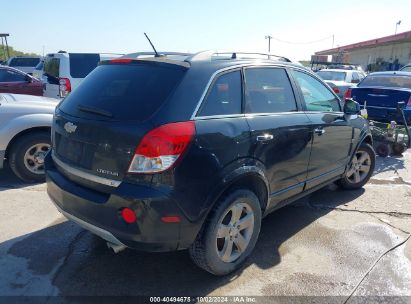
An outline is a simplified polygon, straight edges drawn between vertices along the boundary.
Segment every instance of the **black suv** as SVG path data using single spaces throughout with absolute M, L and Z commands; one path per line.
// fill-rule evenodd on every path
M 52 150 L 46 157 L 47 190 L 58 209 L 69 219 L 107 240 L 110 247 L 117 252 L 127 247 L 149 251 L 167 251 L 188 249 L 193 260 L 200 267 L 216 275 L 224 275 L 237 269 L 251 253 L 257 241 L 263 216 L 336 180 L 345 189 L 361 188 L 369 179 L 376 163 L 368 124 L 359 114 L 359 104 L 349 99 L 342 105 L 339 99 L 323 81 L 310 71 L 283 58 L 256 58 L 252 55 L 204 52 L 196 54 L 171 54 L 154 57 L 134 55 L 103 62 L 57 107 L 52 128 Z

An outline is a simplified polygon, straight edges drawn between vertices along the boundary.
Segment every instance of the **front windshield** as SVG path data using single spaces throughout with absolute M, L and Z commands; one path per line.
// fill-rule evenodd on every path
M 346 77 L 346 73 L 345 72 L 329 71 L 320 71 L 316 73 L 324 80 L 337 81 L 344 81 Z
M 401 71 L 407 72 L 411 72 L 411 65 L 407 66 L 406 66 L 401 69 Z

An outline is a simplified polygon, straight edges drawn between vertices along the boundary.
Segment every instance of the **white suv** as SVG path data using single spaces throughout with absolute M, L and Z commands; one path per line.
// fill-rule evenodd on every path
M 42 79 L 44 86 L 44 96 L 55 98 L 63 98 L 66 96 L 79 85 L 84 78 L 94 69 L 101 60 L 106 60 L 121 57 L 122 54 L 85 53 L 69 53 L 61 51 L 56 53 L 47 54 L 44 60 L 44 65 Z

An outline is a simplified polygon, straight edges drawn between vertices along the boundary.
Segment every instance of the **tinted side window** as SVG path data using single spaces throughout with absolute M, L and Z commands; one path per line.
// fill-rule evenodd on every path
M 70 53 L 69 55 L 70 67 L 70 73 L 71 77 L 76 78 L 85 78 L 90 72 L 96 68 L 98 63 L 100 60 L 100 55 L 98 54 L 74 54 Z
M 339 100 L 337 99 L 325 85 L 313 77 L 305 73 L 293 70 L 292 73 L 298 84 L 301 89 L 306 106 L 307 111 L 332 112 L 332 111 L 336 112 L 341 111 Z
M 0 82 L 4 82 L 5 81 L 4 79 L 6 78 L 7 72 L 5 69 L 0 69 Z
M 359 83 L 360 79 L 358 73 L 354 72 L 352 74 L 352 78 L 351 82 L 354 83 Z
M 292 88 L 286 72 L 284 69 L 274 68 L 253 68 L 245 70 L 245 78 L 246 96 L 245 109 L 246 113 L 271 113 L 296 111 L 297 109 L 296 103 Z
M 3 78 L 2 81 L 5 82 L 20 82 L 25 81 L 25 76 L 22 74 L 9 70 L 5 70 L 5 72 L 2 78 Z
M 50 57 L 46 59 L 44 63 L 44 73 L 50 76 L 58 78 L 59 76 L 60 59 L 56 58 L 50 58 Z
M 26 58 L 22 57 L 24 58 L 15 58 L 11 59 L 9 66 L 16 67 L 34 67 L 39 63 L 40 59 L 41 58 Z
M 200 116 L 222 115 L 237 114 L 241 113 L 242 90 L 241 89 L 241 74 L 239 70 L 238 71 L 226 73 L 218 77 L 216 81 L 213 84 L 200 111 Z

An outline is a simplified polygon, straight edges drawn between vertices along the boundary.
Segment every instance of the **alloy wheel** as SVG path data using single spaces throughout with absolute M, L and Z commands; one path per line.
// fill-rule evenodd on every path
M 216 247 L 218 255 L 223 262 L 230 263 L 238 259 L 247 248 L 250 242 L 253 233 L 255 216 L 251 208 L 248 204 L 240 202 L 231 206 L 226 211 L 221 218 L 218 225 L 216 240 Z
M 365 151 L 357 151 L 353 157 L 349 168 L 346 174 L 346 179 L 347 177 L 348 182 L 355 184 L 362 182 L 367 176 L 370 171 L 371 167 L 371 158 L 369 154 Z

